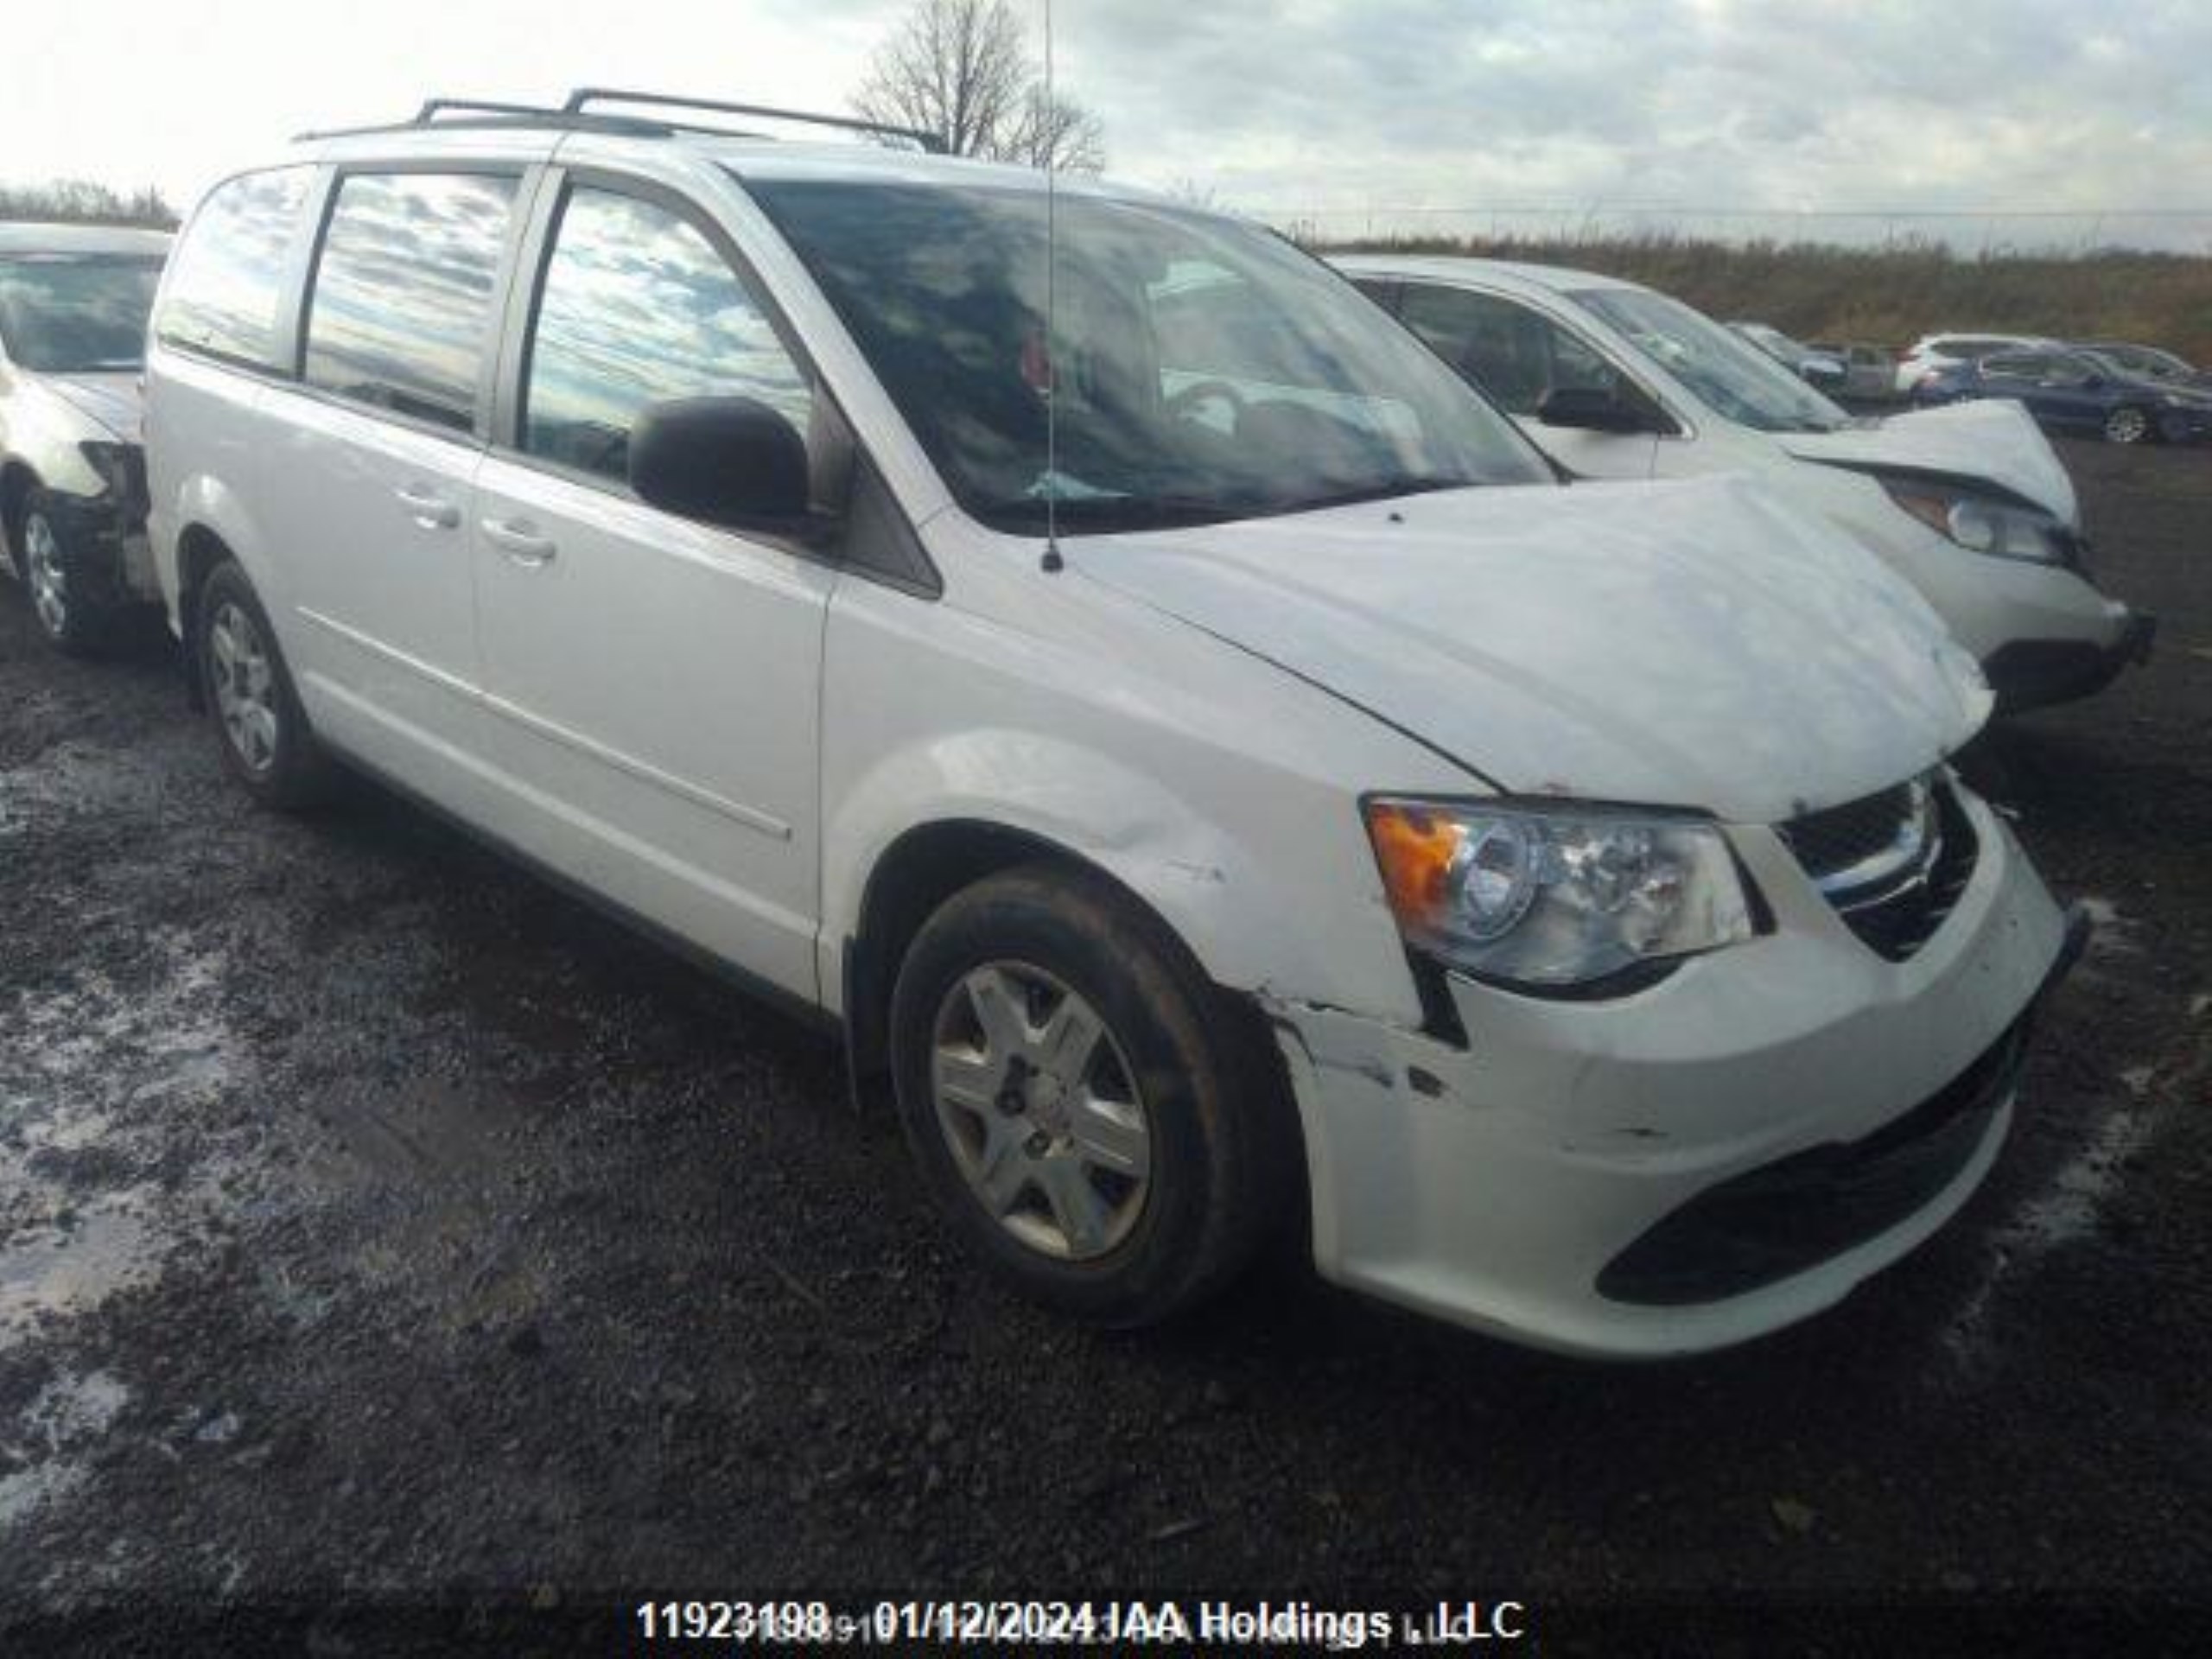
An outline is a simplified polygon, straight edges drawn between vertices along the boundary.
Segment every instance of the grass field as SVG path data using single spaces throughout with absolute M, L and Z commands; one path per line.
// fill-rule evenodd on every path
M 2212 257 L 2110 251 L 2068 255 L 1957 254 L 1937 244 L 1858 249 L 1817 244 L 1751 243 L 1738 246 L 1656 234 L 1631 239 L 1402 238 L 1344 243 L 1327 250 L 1465 255 L 1569 265 L 1629 278 L 1672 294 L 1717 318 L 1765 321 L 1802 339 L 1865 340 L 1896 346 L 1938 330 L 1986 330 L 2083 339 L 2111 337 L 2162 346 L 2201 365 L 2212 361 Z

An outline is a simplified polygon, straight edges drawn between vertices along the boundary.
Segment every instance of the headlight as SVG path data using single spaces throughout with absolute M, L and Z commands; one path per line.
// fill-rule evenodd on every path
M 2065 525 L 2050 514 L 1918 480 L 1882 478 L 1883 487 L 1904 511 L 1961 546 L 1979 553 L 2038 563 L 2064 563 L 2069 561 L 2071 538 Z
M 1517 804 L 1451 804 L 1378 798 L 1365 806 L 1367 823 L 1393 912 L 1408 942 L 1478 977 L 1541 987 L 1572 985 L 1599 979 L 1647 959 L 1683 956 L 1748 939 L 1755 932 L 1749 901 L 1725 838 L 1710 823 L 1599 809 L 1541 810 Z

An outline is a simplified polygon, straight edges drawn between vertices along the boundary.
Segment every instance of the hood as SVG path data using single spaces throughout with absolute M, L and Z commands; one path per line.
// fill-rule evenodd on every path
M 2078 505 L 2069 476 L 2026 410 L 2011 400 L 1985 399 L 1910 411 L 1830 432 L 1775 434 L 1775 440 L 1789 454 L 1811 461 L 1852 467 L 1938 473 L 1965 480 L 1986 480 L 2036 504 L 2072 526 L 2079 524 Z
M 1197 529 L 1071 539 L 1063 552 L 1084 575 L 1277 664 L 1400 728 L 1510 793 L 1705 809 L 1732 821 L 1770 823 L 1872 793 L 1933 766 L 1979 729 L 1990 703 L 1977 667 L 1915 593 L 1840 533 L 1790 512 L 1742 474 L 1659 482 L 1497 486 Z
M 134 443 L 141 441 L 143 399 L 137 372 L 118 372 L 51 373 L 40 377 L 41 383 L 54 395 L 105 429 L 113 438 Z

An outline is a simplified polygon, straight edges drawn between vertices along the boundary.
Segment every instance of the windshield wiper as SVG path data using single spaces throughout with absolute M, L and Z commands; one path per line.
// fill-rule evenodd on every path
M 1090 495 L 1058 500 L 1054 516 L 1060 526 L 1090 531 L 1115 529 L 1173 527 L 1227 521 L 1254 515 L 1257 505 L 1219 498 L 1168 494 L 1144 495 Z M 1042 529 L 1048 520 L 1047 502 L 1042 498 L 1027 495 L 988 503 L 978 515 L 995 523 L 1017 518 L 1027 527 Z
M 1472 480 L 1423 475 L 1408 477 L 1300 499 L 1268 508 L 1268 512 L 1278 515 L 1330 508 L 1472 486 L 1476 481 Z

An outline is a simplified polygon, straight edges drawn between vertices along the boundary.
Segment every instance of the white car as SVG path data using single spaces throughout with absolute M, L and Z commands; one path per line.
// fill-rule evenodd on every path
M 31 601 L 34 618 L 45 638 L 61 650 L 80 653 L 101 644 L 120 611 L 159 599 L 143 533 L 145 503 L 137 388 L 149 312 L 170 238 L 163 232 L 62 225 L 0 224 L 0 550 Z
M 1730 321 L 1727 327 L 1807 383 L 1831 395 L 1845 391 L 1849 371 L 1844 356 L 1826 348 L 1801 342 L 1767 324 L 1745 321 Z
M 1871 419 L 1852 416 L 1732 333 L 1678 301 L 1630 282 L 1569 269 L 1467 259 L 1346 256 L 1337 264 L 1515 417 L 1550 456 L 1584 478 L 1624 479 L 1749 472 L 1867 547 L 1924 596 L 1980 663 L 2006 712 L 2090 695 L 2151 652 L 2155 621 L 2100 592 L 2091 578 L 2077 500 L 2067 472 L 2029 414 L 2012 403 L 1970 403 Z
M 1327 268 L 1256 226 L 1089 181 L 1058 182 L 1053 258 L 1041 175 L 850 144 L 782 144 L 596 113 L 581 94 L 565 111 L 446 118 L 310 141 L 215 188 L 187 230 L 158 303 L 148 388 L 154 540 L 170 607 L 232 775 L 269 804 L 312 800 L 332 760 L 395 783 L 539 869 L 843 1033 L 858 1089 L 887 1076 L 926 1185 L 974 1251 L 1017 1287 L 1076 1316 L 1133 1325 L 1183 1310 L 1226 1283 L 1272 1233 L 1300 1229 L 1327 1277 L 1450 1319 L 1587 1354 L 1650 1357 L 1740 1341 L 1827 1306 L 1935 1230 L 1983 1179 L 2006 1135 L 2030 1013 L 2078 940 L 2008 830 L 1946 766 L 1988 712 L 1979 675 L 1914 594 L 1834 532 L 1733 478 L 1568 488 L 1508 422 Z
M 1894 391 L 1900 397 L 1909 396 L 1923 381 L 1944 370 L 1966 362 L 1976 362 L 1999 353 L 2057 348 L 2062 342 L 2043 337 L 1999 334 L 1966 334 L 1953 333 L 1923 336 L 1898 357 L 1894 372 Z

